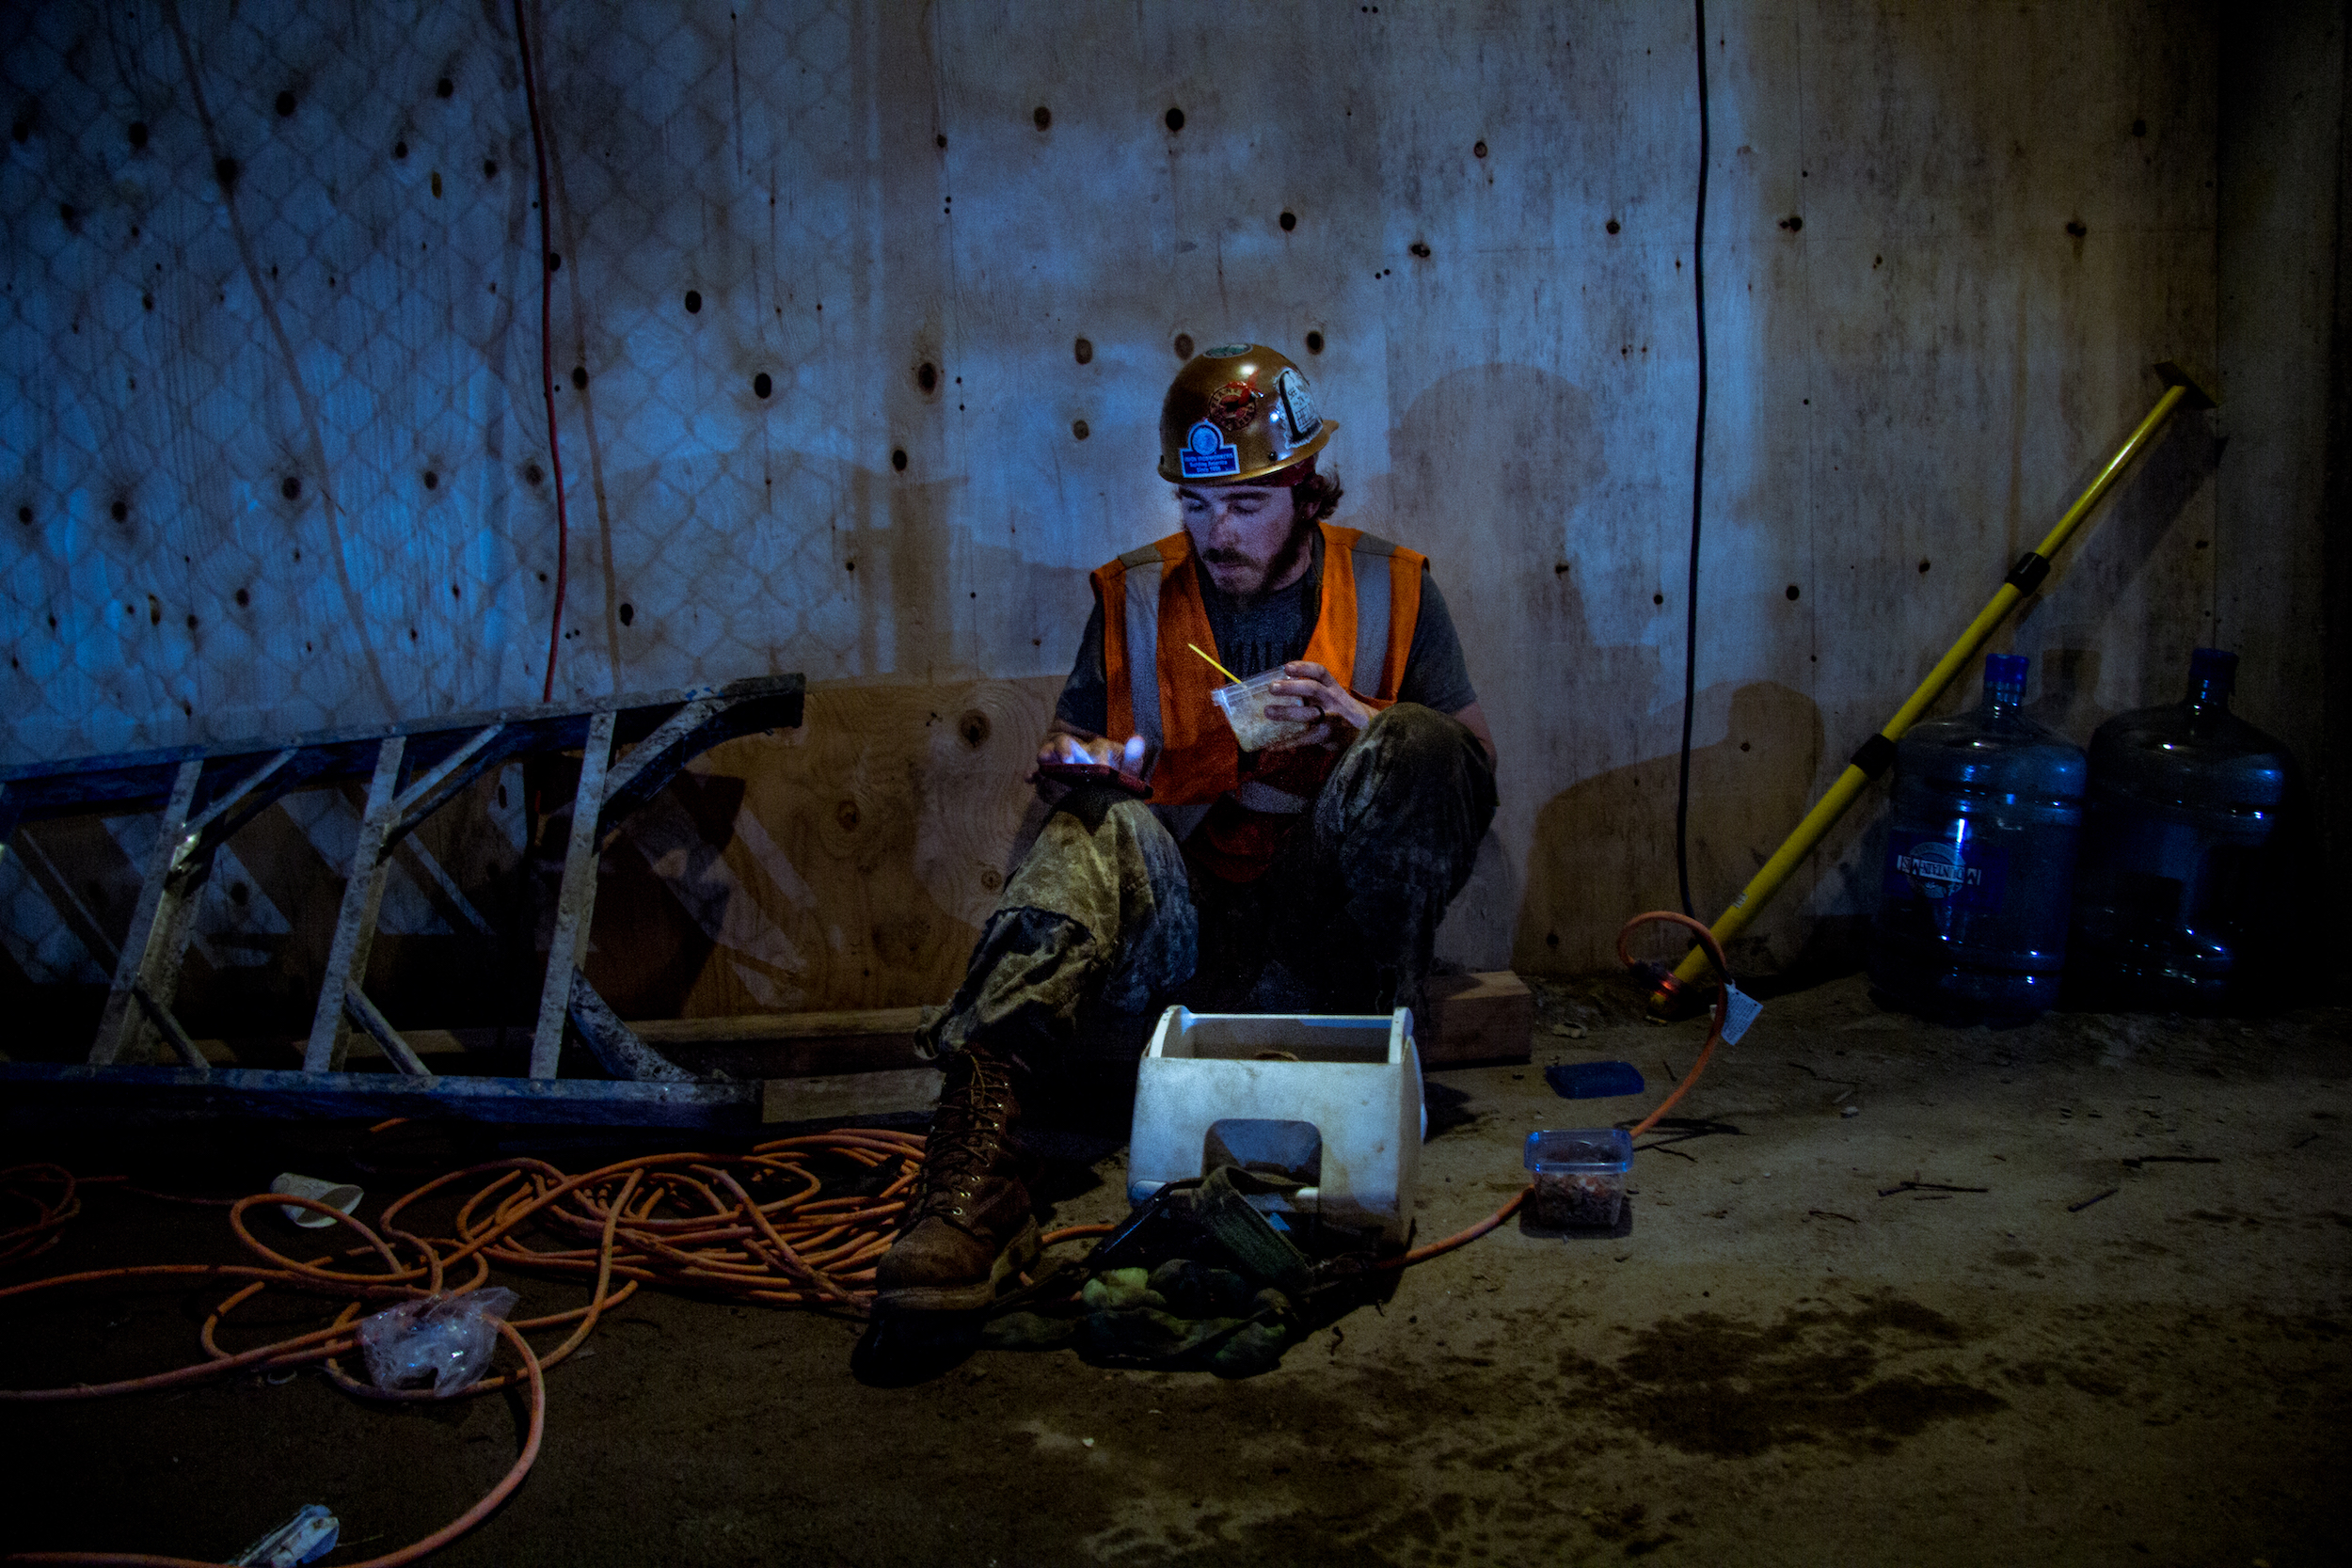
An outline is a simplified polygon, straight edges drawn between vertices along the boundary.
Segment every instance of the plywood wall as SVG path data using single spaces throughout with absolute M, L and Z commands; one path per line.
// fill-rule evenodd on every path
M 635 929 L 598 926 L 609 981 L 694 1010 L 930 1001 L 951 984 L 1021 811 L 1015 772 L 1076 642 L 1088 567 L 1176 525 L 1153 465 L 1157 401 L 1184 344 L 1258 338 L 1299 356 L 1333 418 L 1345 515 L 1432 555 L 1502 751 L 1502 815 L 1444 940 L 1454 958 L 1543 970 L 1598 966 L 1624 914 L 1669 901 L 1696 386 L 1692 236 L 1700 148 L 1692 17 L 1679 6 L 781 4 L 727 9 L 584 2 L 530 7 L 552 184 L 552 369 L 570 550 L 555 687 L 578 694 L 801 670 L 819 684 L 803 737 L 725 752 L 648 832 Z M 543 681 L 559 531 L 543 391 L 532 150 L 509 12 L 501 7 L 181 3 L 30 7 L 3 23 L 6 406 L 0 409 L 1 752 L 19 761 L 527 700 Z M 2201 6 L 1720 4 L 1708 8 L 1708 426 L 1692 852 L 1698 902 L 1718 908 L 2154 398 L 2153 361 L 2216 362 L 2215 26 Z M 2215 527 L 2212 432 L 2185 420 L 2003 643 L 2037 657 L 2038 701 L 2074 732 L 2173 688 L 2239 541 Z M 1755 935 L 1759 958 L 1783 962 L 1867 906 L 1867 814 L 1841 832 Z M 29 974 L 74 970 L 74 940 L 17 930 L 9 953 Z M 950 719 L 989 713 L 990 739 L 965 748 Z M 2233 588 L 2228 636 L 2266 613 Z M 2249 669 L 2256 707 L 2291 705 Z

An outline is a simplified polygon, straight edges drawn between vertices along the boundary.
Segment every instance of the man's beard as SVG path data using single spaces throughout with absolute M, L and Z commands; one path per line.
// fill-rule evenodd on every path
M 1310 550 L 1313 526 L 1311 519 L 1302 514 L 1295 514 L 1293 529 L 1283 544 L 1266 564 L 1255 586 L 1248 591 L 1219 589 L 1244 606 L 1252 606 L 1265 596 L 1271 585 L 1282 581 Z M 1204 565 L 1245 565 L 1248 560 L 1230 552 L 1204 552 L 1200 558 Z

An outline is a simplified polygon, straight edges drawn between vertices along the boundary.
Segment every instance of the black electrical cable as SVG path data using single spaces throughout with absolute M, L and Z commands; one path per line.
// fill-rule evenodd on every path
M 1683 913 L 1695 918 L 1689 869 L 1688 827 L 1694 699 L 1702 507 L 1708 388 L 1708 370 L 1703 261 L 1704 232 L 1710 141 L 1703 0 L 1694 0 L 1700 148 L 1692 262 L 1696 343 L 1697 389 L 1692 469 L 1689 563 L 1686 594 L 1686 656 L 1676 820 L 1676 850 L 1679 894 Z
M 547 412 L 550 467 L 558 527 L 558 558 L 542 701 L 551 703 L 567 583 L 568 523 L 557 429 L 551 341 L 551 288 L 557 259 L 551 244 L 548 167 L 523 1 L 513 0 L 516 37 L 536 167 L 541 248 L 539 266 L 542 287 L 542 380 Z

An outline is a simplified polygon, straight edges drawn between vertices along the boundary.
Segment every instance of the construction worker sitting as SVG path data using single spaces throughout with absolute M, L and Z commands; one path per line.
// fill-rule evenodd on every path
M 981 933 L 961 989 L 918 1037 L 946 1071 L 921 1184 L 875 1280 L 882 1312 L 980 1310 L 1037 1252 L 1038 1228 L 1013 1129 L 1024 1090 L 1062 1065 L 1079 1039 L 1141 1039 L 1159 1008 L 1178 1002 L 1200 1011 L 1372 1013 L 1417 1004 L 1443 910 L 1464 885 L 1495 808 L 1494 749 L 1444 601 L 1421 554 L 1331 521 L 1343 489 L 1317 461 L 1339 426 L 1317 413 L 1297 367 L 1263 345 L 1211 348 L 1184 366 L 1164 400 L 1159 474 L 1173 484 L 1184 528 L 1093 572 L 1094 607 L 1033 777 L 1052 810 Z M 1230 721 L 1214 695 L 1221 687 L 1279 671 Z M 1150 769 L 1148 805 L 1111 775 Z M 1103 776 L 1071 784 L 1072 764 Z

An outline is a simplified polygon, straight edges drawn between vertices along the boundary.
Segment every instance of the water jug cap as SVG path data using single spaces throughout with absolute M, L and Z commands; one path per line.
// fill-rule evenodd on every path
M 2008 707 L 2023 704 L 2029 662 L 2028 657 L 1994 654 L 1987 657 L 1984 673 L 1986 695 L 1989 701 Z
M 2198 648 L 2192 651 L 2189 674 L 2192 687 L 2215 682 L 2226 689 L 2233 688 L 2239 656 L 2232 652 L 2212 648 Z

